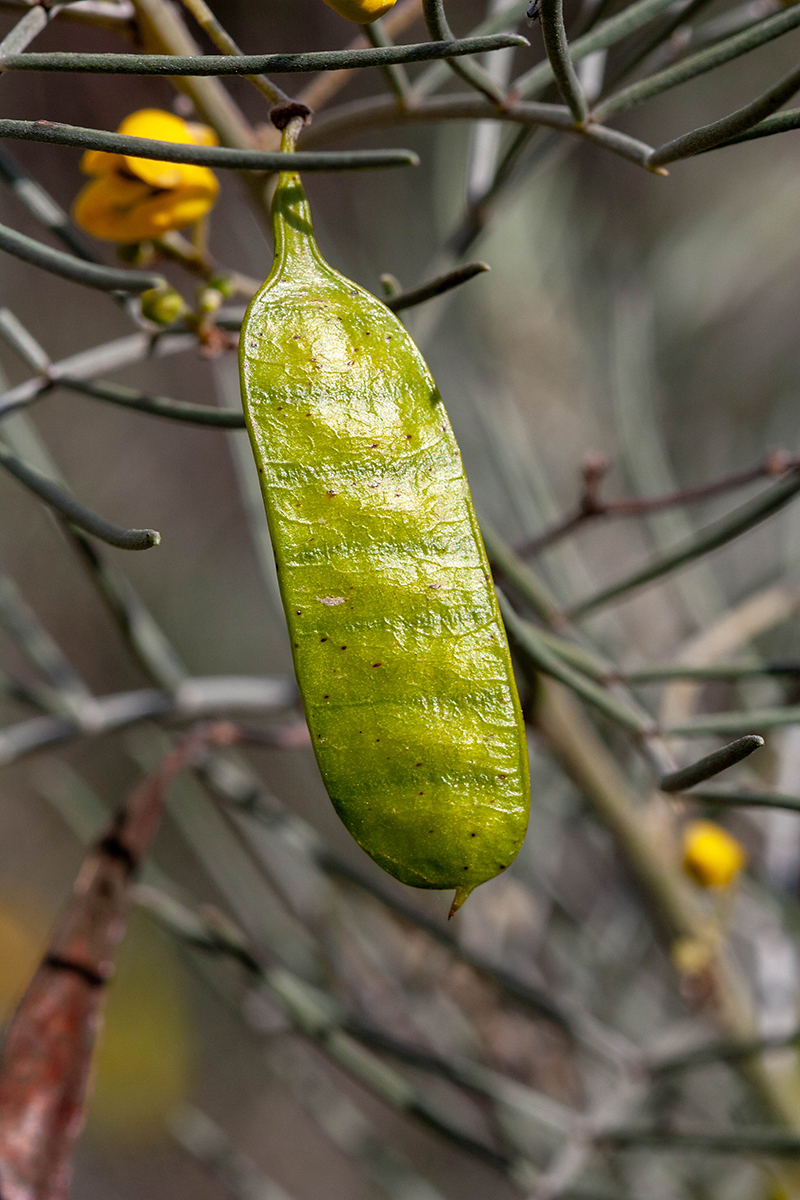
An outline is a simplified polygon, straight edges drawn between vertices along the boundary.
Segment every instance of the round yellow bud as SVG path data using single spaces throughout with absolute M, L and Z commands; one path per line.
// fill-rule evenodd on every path
M 684 868 L 700 886 L 708 888 L 725 888 L 733 882 L 746 865 L 747 857 L 742 845 L 722 827 L 713 822 L 698 820 L 687 825 L 683 834 L 683 860 Z
M 392 8 L 396 0 L 325 0 L 325 2 L 341 16 L 357 24 L 370 24 L 385 14 Z
M 142 316 L 160 325 L 169 325 L 180 318 L 187 310 L 187 306 L 181 295 L 174 289 L 169 286 L 165 288 L 151 288 L 141 294 L 141 302 Z

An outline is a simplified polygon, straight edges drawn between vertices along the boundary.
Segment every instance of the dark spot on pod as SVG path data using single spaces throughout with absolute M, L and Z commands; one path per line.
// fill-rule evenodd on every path
M 421 796 L 424 795 L 424 791 L 421 791 L 417 794 Z
M 373 668 L 376 668 L 381 666 L 383 664 L 380 662 L 376 662 L 378 663 L 373 664 Z
M 302 610 L 298 610 L 300 609 L 296 610 L 296 615 L 302 615 Z
M 333 497 L 337 495 L 337 493 L 329 489 L 326 493 L 329 497 Z
M 469 835 L 472 837 L 476 837 L 478 835 L 474 832 L 473 832 Z
M 470 866 L 466 865 L 462 868 L 466 871 L 468 871 Z
M 347 647 L 348 646 L 345 645 L 341 646 L 341 650 L 343 650 L 343 651 L 347 649 Z
M 322 698 L 327 699 L 329 698 L 329 695 L 327 694 Z M 475 836 L 474 834 L 471 836 Z
M 294 648 L 299 648 L 299 644 L 297 643 L 295 643 L 293 644 Z
M 428 831 L 429 835 L 432 835 L 434 832 L 434 830 L 432 829 Z
M 321 640 L 321 643 L 327 642 L 327 637 L 323 637 L 319 640 Z
M 417 762 L 416 764 L 415 762 L 415 767 L 418 767 L 422 765 L 422 763 L 421 762 Z
M 412 440 L 413 436 L 412 434 L 407 434 L 406 437 L 407 440 Z
M 380 742 L 380 738 L 376 738 L 376 743 L 379 743 Z

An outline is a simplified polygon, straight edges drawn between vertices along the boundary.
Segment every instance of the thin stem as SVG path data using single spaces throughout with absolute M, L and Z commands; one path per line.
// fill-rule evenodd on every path
M 0 138 L 4 137 L 98 150 L 144 158 L 221 168 L 271 172 L 292 169 L 308 171 L 346 170 L 419 164 L 418 156 L 408 150 L 353 151 L 341 153 L 298 152 L 290 158 L 282 152 L 188 145 L 142 138 L 44 121 L 21 121 L 0 119 Z
M 610 47 L 653 19 L 673 4 L 675 0 L 638 0 L 621 12 L 601 23 L 596 28 L 576 39 L 570 44 L 570 53 L 573 64 L 594 51 Z M 517 79 L 512 85 L 511 94 L 515 96 L 526 97 L 537 93 L 556 79 L 549 61 L 540 63 Z
M 240 413 L 152 395 L 110 382 L 94 382 L 60 376 L 56 385 L 100 400 L 155 416 L 209 428 L 228 429 L 245 427 L 244 415 Z
M 489 265 L 483 262 L 471 262 L 458 267 L 415 289 L 399 293 L 388 298 L 384 302 L 394 313 L 416 306 L 445 293 L 465 283 L 490 269 Z
M 43 71 L 98 74 L 169 75 L 180 74 L 187 77 L 255 75 L 264 72 L 276 74 L 378 67 L 387 65 L 455 58 L 512 47 L 529 46 L 528 40 L 520 35 L 504 34 L 459 39 L 449 34 L 438 39 L 421 43 L 352 50 L 319 51 L 295 54 L 243 55 L 187 55 L 55 52 L 10 54 L 0 57 L 0 71 Z
M 583 489 L 576 509 L 515 550 L 522 556 L 534 555 L 574 532 L 587 522 L 599 518 L 625 518 L 642 516 L 676 507 L 696 503 L 745 486 L 764 478 L 784 474 L 796 465 L 795 460 L 779 451 L 772 454 L 763 462 L 706 484 L 698 485 L 660 496 L 605 500 L 600 494 L 600 483 L 611 466 L 611 462 L 588 454 L 582 467 Z
M 704 715 L 683 723 L 665 727 L 662 731 L 665 736 L 702 737 L 712 734 L 735 736 L 750 732 L 754 729 L 763 731 L 793 725 L 800 724 L 800 705 L 739 712 L 727 712 Z
M 234 40 L 226 31 L 204 0 L 182 0 L 183 4 L 214 43 L 225 55 L 242 57 L 242 52 Z M 289 96 L 263 74 L 247 74 L 248 79 L 273 105 L 291 100 Z
M 36 266 L 74 282 L 103 291 L 123 291 L 131 293 L 138 293 L 166 285 L 166 280 L 159 274 L 109 267 L 91 262 L 52 248 L 6 226 L 0 224 L 0 249 Z
M 659 782 L 660 790 L 669 793 L 684 791 L 711 778 L 741 761 L 764 745 L 764 739 L 757 735 L 746 735 L 726 745 L 688 766 L 663 776 Z
M 593 119 L 604 121 L 608 116 L 628 109 L 738 57 L 778 37 L 800 25 L 800 12 L 795 8 L 779 12 L 728 38 L 711 47 L 688 56 L 680 62 L 669 67 L 614 94 L 595 108 L 592 114 Z
M 701 127 L 668 142 L 654 152 L 650 160 L 651 164 L 657 166 L 711 150 L 745 132 L 776 111 L 800 89 L 800 68 L 796 68 L 748 105 L 717 121 Z
M 425 121 L 493 119 L 532 127 L 543 126 L 573 134 L 600 145 L 646 168 L 653 149 L 637 139 L 600 125 L 577 126 L 567 106 L 533 102 L 510 102 L 500 108 L 467 93 L 432 98 L 411 107 L 400 107 L 393 97 L 387 96 L 355 101 L 337 108 L 316 121 L 304 136 L 304 145 L 317 145 L 369 129 L 382 128 Z M 664 175 L 664 168 L 653 168 Z
M 0 146 L 0 177 L 26 209 L 78 257 L 88 261 L 98 261 L 94 253 L 78 231 L 73 226 L 67 214 L 44 188 L 35 180 L 6 148 Z
M 800 798 L 780 793 L 753 791 L 748 789 L 724 788 L 699 788 L 685 794 L 683 799 L 697 801 L 707 805 L 715 805 L 723 808 L 730 807 L 742 807 L 775 808 L 791 811 L 800 811 Z
M 152 529 L 126 529 L 113 524 L 84 506 L 67 492 L 12 453 L 4 444 L 0 442 L 0 464 L 19 481 L 45 503 L 53 508 L 73 524 L 113 546 L 128 550 L 144 550 L 160 544 L 160 534 Z
M 709 4 L 711 0 L 691 0 L 682 4 L 671 16 L 667 13 L 667 19 L 659 25 L 635 47 L 632 53 L 620 66 L 613 76 L 607 80 L 603 91 L 609 91 L 635 70 L 653 51 L 665 46 L 676 31 L 684 26 L 704 7 Z
M 670 1150 L 685 1153 L 692 1150 L 740 1156 L 755 1154 L 776 1156 L 800 1157 L 800 1136 L 777 1129 L 773 1130 L 743 1127 L 725 1132 L 683 1132 L 658 1129 L 626 1129 L 610 1130 L 596 1135 L 598 1143 L 620 1149 L 628 1147 L 646 1146 L 656 1149 Z
M 0 42 L 0 62 L 5 56 L 24 52 L 27 46 L 48 24 L 52 14 L 48 8 L 40 4 L 35 4 L 28 11 Z
M 502 616 L 512 646 L 537 672 L 541 671 L 564 684 L 582 698 L 609 718 L 636 735 L 648 734 L 654 730 L 654 724 L 648 725 L 637 712 L 632 710 L 605 689 L 571 666 L 550 648 L 534 626 L 522 620 L 500 592 L 499 597 Z
M 540 15 L 544 45 L 558 89 L 571 112 L 577 124 L 584 125 L 587 115 L 587 105 L 583 90 L 572 63 L 564 22 L 562 0 L 540 0 Z
M 454 73 L 461 77 L 468 84 L 479 91 L 491 102 L 501 105 L 505 102 L 505 93 L 482 67 L 473 62 L 459 63 L 449 56 L 448 63 Z M 454 36 L 447 21 L 443 0 L 423 0 L 423 13 L 430 36 L 435 40 L 453 40 Z
M 755 126 L 737 136 L 731 138 L 714 149 L 736 144 L 793 130 L 800 128 L 800 107 L 783 111 L 765 119 Z
M 613 678 L 629 684 L 641 684 L 665 682 L 676 680 L 711 681 L 736 681 L 741 679 L 763 677 L 800 677 L 800 660 L 780 662 L 763 662 L 755 660 L 750 663 L 734 663 L 711 665 L 658 664 L 634 670 L 615 670 Z
M 750 1057 L 774 1049 L 779 1049 L 796 1044 L 800 1038 L 800 1031 L 796 1030 L 785 1036 L 756 1038 L 748 1043 L 738 1043 L 725 1038 L 666 1056 L 654 1056 L 648 1064 L 649 1070 L 656 1075 L 698 1068 L 721 1061 L 735 1061 Z
M 390 89 L 401 102 L 405 102 L 410 93 L 411 87 L 406 70 L 399 64 L 389 64 L 381 67 L 382 73 Z M 365 37 L 374 48 L 394 45 L 380 19 L 370 24 L 363 25 L 362 30 Z
M 800 492 L 800 469 L 794 468 L 785 478 L 759 496 L 728 514 L 673 550 L 656 557 L 651 563 L 618 582 L 600 591 L 574 606 L 567 613 L 569 618 L 581 617 L 614 600 L 658 579 L 737 538 L 781 509 Z

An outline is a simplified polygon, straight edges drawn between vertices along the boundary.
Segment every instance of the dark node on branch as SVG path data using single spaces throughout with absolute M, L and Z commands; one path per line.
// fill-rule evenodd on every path
M 297 101 L 279 104 L 270 110 L 270 119 L 275 128 L 282 131 L 292 120 L 298 117 L 303 119 L 304 124 L 309 124 L 312 116 L 312 111 L 307 105 Z
M 110 833 L 98 841 L 97 850 L 108 857 L 124 864 L 129 875 L 134 873 L 138 865 L 137 859 L 128 847 L 114 833 Z
M 100 988 L 105 986 L 107 980 L 91 968 L 75 961 L 53 954 L 48 954 L 43 961 L 43 965 L 53 969 L 68 972 L 78 976 L 92 987 Z

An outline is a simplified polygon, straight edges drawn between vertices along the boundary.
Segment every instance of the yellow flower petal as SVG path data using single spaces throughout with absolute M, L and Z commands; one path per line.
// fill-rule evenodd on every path
M 172 113 L 156 109 L 144 109 L 129 115 L 119 127 L 118 132 L 130 136 L 139 137 L 188 145 L 201 144 L 208 145 L 216 143 L 213 131 L 202 125 L 191 125 Z M 203 167 L 141 158 L 133 156 L 124 156 L 125 170 L 155 187 L 172 188 L 182 184 L 194 186 L 203 186 L 203 178 L 208 169 Z
M 86 150 L 82 156 L 80 162 L 80 169 L 85 175 L 94 176 L 109 174 L 114 171 L 118 171 L 124 168 L 125 160 L 122 155 L 93 150 Z
M 212 172 L 204 168 L 196 168 L 203 173 L 200 185 L 184 185 L 166 190 L 155 190 L 144 181 L 115 174 L 96 177 L 81 190 L 73 206 L 73 217 L 79 226 L 96 237 L 124 244 L 159 238 L 167 232 L 180 229 L 199 220 L 214 204 L 220 186 Z
M 359 24 L 369 24 L 381 17 L 392 8 L 396 0 L 325 0 L 325 2 L 339 14 L 349 20 Z
M 684 868 L 701 886 L 709 888 L 721 888 L 730 885 L 746 865 L 747 857 L 742 845 L 722 827 L 711 821 L 695 821 L 686 826 L 683 836 L 683 856 Z

